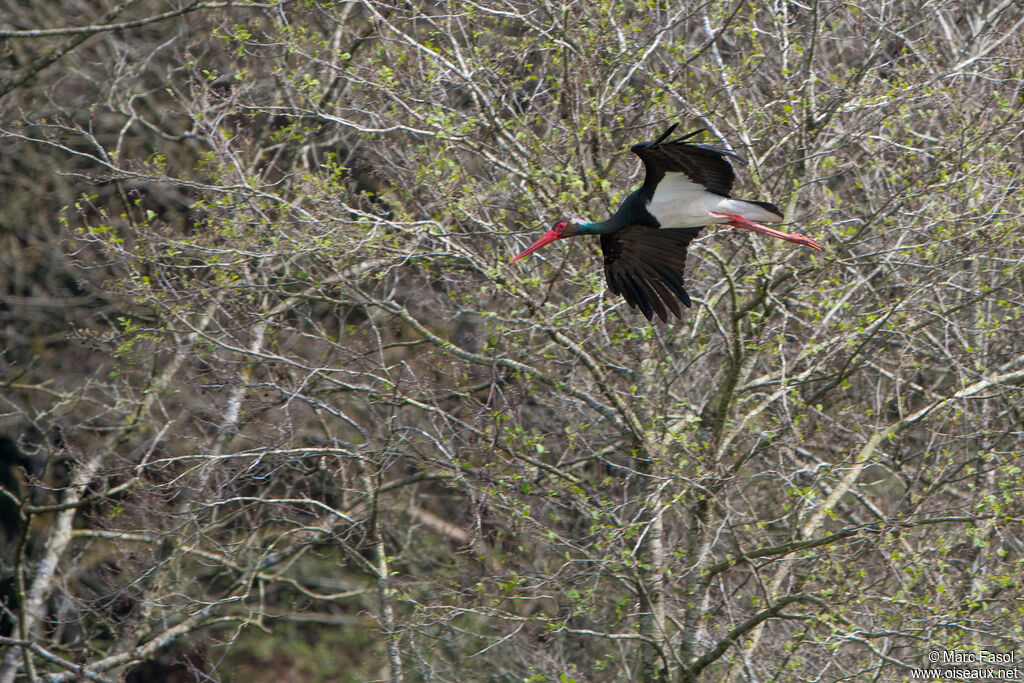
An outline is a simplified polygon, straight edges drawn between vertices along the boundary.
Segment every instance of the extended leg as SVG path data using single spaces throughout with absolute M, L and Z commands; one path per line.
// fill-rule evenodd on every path
M 817 250 L 822 251 L 823 249 L 816 241 L 809 237 L 797 234 L 782 232 L 751 221 L 739 215 L 711 212 L 711 215 L 730 219 L 727 224 L 732 226 L 746 229 L 798 244 L 810 247 Z

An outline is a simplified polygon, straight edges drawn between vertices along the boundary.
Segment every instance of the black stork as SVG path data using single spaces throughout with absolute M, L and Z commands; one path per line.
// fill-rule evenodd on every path
M 819 250 L 821 246 L 810 237 L 775 230 L 754 221 L 779 222 L 784 218 L 782 213 L 773 203 L 730 198 L 735 175 L 728 158 L 747 163 L 739 155 L 727 150 L 687 141 L 705 129 L 697 130 L 671 141 L 666 141 L 679 124 L 673 124 L 657 140 L 638 143 L 630 148 L 644 163 L 645 175 L 643 185 L 627 197 L 611 217 L 601 222 L 561 220 L 528 248 L 510 260 L 515 261 L 554 241 L 578 235 L 600 235 L 607 285 L 614 294 L 621 295 L 631 307 L 638 307 L 649 322 L 655 313 L 665 322 L 669 310 L 678 318 L 683 317 L 677 299 L 689 308 L 692 302 L 682 284 L 688 244 L 709 224 L 725 224 L 757 232 Z

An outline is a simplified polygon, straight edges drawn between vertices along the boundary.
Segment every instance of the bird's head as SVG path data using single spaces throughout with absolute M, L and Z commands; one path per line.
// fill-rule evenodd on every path
M 581 221 L 577 220 L 564 220 L 555 223 L 550 229 L 528 248 L 511 259 L 511 263 L 534 252 L 546 245 L 557 240 L 577 235 L 580 229 Z

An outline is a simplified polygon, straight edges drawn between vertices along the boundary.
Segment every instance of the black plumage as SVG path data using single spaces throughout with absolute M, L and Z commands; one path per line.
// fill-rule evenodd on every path
M 655 315 L 667 322 L 669 311 L 679 318 L 683 317 L 679 301 L 689 308 L 691 300 L 683 285 L 688 244 L 700 233 L 700 228 L 658 229 L 636 223 L 613 233 L 602 234 L 600 243 L 604 257 L 604 270 L 608 287 L 615 295 L 621 295 L 631 307 L 638 308 L 649 321 Z
M 679 124 L 673 124 L 658 139 L 633 145 L 630 150 L 639 157 L 644 165 L 646 175 L 640 193 L 648 199 L 652 198 L 657 187 L 667 172 L 681 172 L 696 184 L 703 185 L 708 191 L 729 198 L 736 177 L 730 163 L 724 157 L 729 157 L 744 164 L 748 163 L 742 157 L 729 150 L 687 142 L 691 138 L 706 129 L 698 129 L 669 142 L 664 142 Z

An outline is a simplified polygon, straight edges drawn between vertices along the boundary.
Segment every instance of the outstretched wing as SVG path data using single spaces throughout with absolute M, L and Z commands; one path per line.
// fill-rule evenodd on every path
M 665 141 L 679 124 L 674 124 L 656 140 L 639 143 L 631 147 L 631 151 L 639 156 L 645 167 L 645 180 L 640 192 L 650 200 L 654 195 L 655 189 L 667 173 L 682 173 L 692 182 L 713 193 L 730 198 L 735 175 L 731 165 L 726 157 L 732 158 L 742 163 L 747 163 L 743 158 L 728 150 L 686 142 L 690 138 L 704 130 L 700 129 L 671 141 Z
M 667 323 L 669 311 L 680 319 L 682 315 L 679 301 L 689 308 L 691 301 L 683 285 L 683 279 L 688 245 L 699 233 L 701 228 L 658 229 L 636 224 L 615 232 L 601 235 L 601 246 L 604 256 L 604 267 L 608 287 L 614 294 L 622 296 L 631 307 L 638 307 L 648 320 L 652 320 L 655 313 Z

